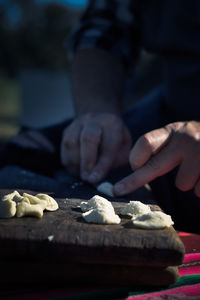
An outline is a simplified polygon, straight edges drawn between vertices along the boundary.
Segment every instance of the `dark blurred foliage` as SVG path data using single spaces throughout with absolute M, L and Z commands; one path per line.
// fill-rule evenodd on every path
M 16 72 L 19 68 L 27 67 L 36 68 L 65 69 L 67 66 L 67 50 L 64 45 L 69 33 L 69 13 L 67 9 L 64 5 L 52 2 L 48 4 L 39 4 L 32 0 L 10 0 L 10 6 L 15 5 L 20 12 L 20 19 L 11 26 L 7 17 L 7 10 L 9 8 L 4 5 L 0 4 L 0 68 L 8 70 L 8 72 L 12 73 Z

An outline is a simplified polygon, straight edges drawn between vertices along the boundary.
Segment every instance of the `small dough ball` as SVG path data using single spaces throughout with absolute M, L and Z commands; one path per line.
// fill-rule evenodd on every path
M 35 196 L 41 200 L 45 200 L 47 203 L 47 207 L 46 205 L 45 210 L 50 211 L 54 211 L 58 209 L 59 207 L 57 201 L 52 197 L 46 194 L 45 194 L 39 193 L 41 194 L 38 194 Z
M 80 207 L 83 212 L 85 212 L 89 210 L 98 208 L 99 209 L 109 209 L 113 211 L 114 213 L 114 209 L 111 202 L 104 198 L 98 195 L 94 195 L 88 202 L 81 202 Z
M 112 184 L 109 182 L 103 182 L 97 186 L 97 190 L 102 193 L 103 193 L 108 196 L 113 197 L 114 197 L 113 188 L 113 184 Z
M 129 203 L 125 205 L 121 213 L 122 215 L 131 217 L 135 215 L 139 215 L 149 213 L 151 210 L 149 206 L 139 201 L 130 201 Z
M 105 224 L 119 224 L 121 220 L 120 220 L 119 216 L 115 214 L 112 210 L 105 210 L 101 208 L 100 209 L 96 208 L 97 209 L 92 209 L 82 214 L 82 215 L 86 222 L 90 223 Z
M 16 203 L 10 199 L 7 200 L 1 201 L 0 202 L 0 218 L 10 218 L 14 216 L 15 216 L 16 212 Z
M 174 223 L 171 218 L 171 216 L 164 213 L 160 211 L 151 211 L 151 212 L 141 215 L 136 216 L 132 218 L 130 222 L 133 226 L 134 227 L 146 229 L 162 229 L 168 227 L 169 227 L 174 224 Z

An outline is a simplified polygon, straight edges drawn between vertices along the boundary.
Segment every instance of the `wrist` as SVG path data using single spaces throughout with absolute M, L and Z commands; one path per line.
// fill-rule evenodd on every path
M 81 105 L 77 103 L 78 104 L 77 106 L 75 101 L 75 112 L 77 116 L 78 116 L 89 113 L 108 113 L 115 114 L 120 116 L 121 114 L 121 108 L 119 104 L 117 103 L 113 103 L 110 101 L 106 101 L 105 99 L 101 100 L 97 99 L 97 97 L 92 97 L 91 102 L 87 97 L 87 102 L 82 101 Z

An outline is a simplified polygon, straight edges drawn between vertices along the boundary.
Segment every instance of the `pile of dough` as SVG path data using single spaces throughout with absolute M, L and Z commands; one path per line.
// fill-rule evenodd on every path
M 86 222 L 90 223 L 105 224 L 119 224 L 121 220 L 118 215 L 116 215 L 113 207 L 110 201 L 100 196 L 96 195 L 95 196 L 91 198 L 88 202 L 81 202 L 80 206 L 83 212 L 84 212 L 82 215 Z
M 31 195 L 27 193 L 23 193 L 22 197 L 17 190 L 13 192 L 4 196 L 3 197 L 0 202 L 0 218 L 8 218 L 13 217 L 16 215 L 17 217 L 30 216 L 34 216 L 40 218 L 43 216 L 43 211 L 46 210 L 50 211 L 54 211 L 58 209 L 58 203 L 53 198 L 46 194 L 38 194 L 35 196 Z
M 143 202 L 137 201 L 131 201 L 127 204 L 126 204 L 121 212 L 122 215 L 131 217 L 135 215 L 139 215 L 149 213 L 151 210 L 149 206 L 142 203 Z
M 145 229 L 162 229 L 168 227 L 169 227 L 174 224 L 174 223 L 171 218 L 171 216 L 164 213 L 160 211 L 151 211 L 151 212 L 136 216 L 133 217 L 130 222 L 133 226 L 134 227 Z
M 85 212 L 92 209 L 109 209 L 113 211 L 114 213 L 114 209 L 111 202 L 104 198 L 98 195 L 94 195 L 88 202 L 81 202 L 80 207 L 83 212 Z
M 108 196 L 113 197 L 114 197 L 113 188 L 113 184 L 112 184 L 109 182 L 103 182 L 97 186 L 97 190 L 102 193 Z
M 100 208 L 101 209 L 95 208 L 97 209 L 92 209 L 82 214 L 82 215 L 86 222 L 90 223 L 105 224 L 119 224 L 121 220 L 118 215 L 116 215 L 113 211 L 108 209 L 104 209 Z

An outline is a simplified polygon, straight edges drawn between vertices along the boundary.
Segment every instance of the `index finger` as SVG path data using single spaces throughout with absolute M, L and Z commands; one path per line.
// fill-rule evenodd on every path
M 114 185 L 114 193 L 117 195 L 124 195 L 130 193 L 148 183 L 158 177 L 163 175 L 167 173 L 177 166 L 181 162 L 182 158 L 179 151 L 173 147 L 173 146 L 169 145 L 151 158 L 149 160 L 145 165 L 140 168 L 136 169 L 134 173 L 126 177 Z
M 80 168 L 81 176 L 83 180 L 87 180 L 90 173 L 94 167 L 96 163 L 98 155 L 99 147 L 101 140 L 102 128 L 96 124 L 94 123 L 90 123 L 85 126 L 82 130 L 80 140 Z
M 80 133 L 80 125 L 78 122 L 74 122 L 71 124 L 64 130 L 61 145 L 61 160 L 63 165 L 71 171 L 76 170 L 76 171 L 72 173 L 78 173 L 80 161 L 79 139 Z
M 140 168 L 142 166 L 149 160 L 152 155 L 154 155 L 160 151 L 167 143 L 171 133 L 169 129 L 168 129 L 164 127 L 163 128 L 157 129 L 147 133 L 140 137 L 132 149 L 130 153 L 129 159 L 131 167 L 134 169 Z
M 120 134 L 115 133 L 114 131 L 112 135 L 104 133 L 103 139 L 102 141 L 101 150 L 99 154 L 99 158 L 96 165 L 92 171 L 92 172 L 89 177 L 89 181 L 92 183 L 95 183 L 103 179 L 106 175 L 110 169 L 112 165 L 116 155 L 119 149 L 121 140 L 120 138 Z

